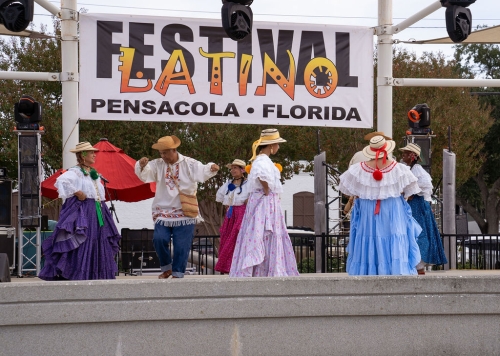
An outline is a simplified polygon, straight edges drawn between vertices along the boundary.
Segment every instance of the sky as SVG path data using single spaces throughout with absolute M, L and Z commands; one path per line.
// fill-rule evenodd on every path
M 373 27 L 377 25 L 378 7 L 378 0 L 255 0 L 251 6 L 254 16 L 254 21 L 265 22 L 309 23 L 318 24 L 349 25 Z M 220 19 L 221 0 L 183 0 L 179 1 L 165 0 L 142 0 L 141 2 L 129 0 L 84 0 L 77 3 L 78 9 L 90 13 L 101 13 L 124 14 L 192 18 L 209 18 Z M 419 40 L 447 37 L 445 21 L 445 8 L 442 8 L 393 37 L 401 41 L 406 41 L 414 39 Z M 477 25 L 484 25 L 491 26 L 500 25 L 500 0 L 478 0 L 469 7 L 472 13 L 474 29 Z M 393 0 L 393 24 L 397 24 L 433 3 L 437 0 L 423 0 L 419 1 L 401 0 Z M 425 51 L 441 52 L 449 58 L 454 54 L 453 45 L 433 45 L 399 44 L 420 55 Z M 36 3 L 34 23 L 37 27 L 42 23 L 48 24 L 51 22 L 49 13 Z M 61 2 L 57 0 L 49 1 L 60 8 Z

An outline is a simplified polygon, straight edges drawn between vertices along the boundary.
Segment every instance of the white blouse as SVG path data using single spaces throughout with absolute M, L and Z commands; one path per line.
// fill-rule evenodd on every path
M 183 193 L 191 195 L 196 194 L 198 187 L 198 183 L 202 183 L 218 173 L 211 171 L 212 162 L 205 165 L 198 161 L 192 158 L 184 156 L 178 153 L 178 161 L 173 164 L 167 164 L 161 158 L 149 161 L 142 171 L 138 160 L 135 166 L 135 172 L 139 179 L 145 183 L 156 182 L 156 193 L 152 205 L 152 215 L 155 222 L 162 221 L 165 226 L 178 226 L 178 223 L 185 224 L 192 224 L 203 220 L 199 214 L 197 218 L 185 217 L 182 211 L 178 190 L 173 178 L 176 178 L 180 189 Z
M 283 192 L 282 183 L 281 185 L 280 179 L 281 175 L 278 169 L 267 155 L 263 154 L 259 154 L 253 162 L 251 166 L 251 170 L 248 178 L 249 184 L 249 191 L 252 192 L 263 189 L 263 187 L 259 180 L 259 179 L 268 183 L 269 188 L 271 192 L 279 194 Z
M 411 169 L 411 171 L 415 176 L 418 180 L 418 184 L 421 190 L 417 195 L 423 196 L 425 201 L 431 201 L 431 196 L 433 187 L 432 184 L 432 179 L 429 173 L 419 164 L 415 164 Z
M 393 161 L 390 165 L 382 169 L 382 180 L 378 181 L 374 179 L 373 174 L 375 170 L 367 165 L 363 162 L 350 166 L 349 169 L 340 176 L 339 190 L 346 195 L 355 196 L 363 199 L 376 200 L 381 200 L 393 197 L 397 197 L 404 193 L 405 198 L 417 193 L 420 191 L 416 178 L 407 166 Z
M 80 167 L 77 166 L 70 168 L 56 179 L 55 186 L 57 188 L 59 197 L 65 200 L 73 196 L 76 191 L 81 191 L 89 198 L 97 200 L 98 194 L 101 201 L 105 201 L 105 196 L 104 187 L 100 179 L 97 179 L 94 185 L 94 180 L 88 175 L 84 175 Z M 95 189 L 97 184 L 97 190 Z
M 236 186 L 235 190 L 229 191 L 228 187 L 232 180 L 233 179 L 229 179 L 226 183 L 219 188 L 216 195 L 216 201 L 222 203 L 226 206 L 239 206 L 243 205 L 248 198 L 250 192 L 249 187 L 248 180 L 245 180 L 241 186 L 241 193 L 240 190 L 240 186 Z

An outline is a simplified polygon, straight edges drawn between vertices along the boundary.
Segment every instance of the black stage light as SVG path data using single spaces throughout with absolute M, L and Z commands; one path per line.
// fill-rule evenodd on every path
M 477 0 L 441 0 L 442 6 L 446 7 L 445 17 L 447 32 L 451 40 L 456 43 L 459 43 L 465 40 L 470 35 L 472 26 L 472 15 L 470 10 L 466 8 Z
M 39 126 L 38 124 L 42 119 L 42 107 L 40 103 L 36 102 L 34 98 L 28 95 L 23 95 L 19 101 L 19 102 L 15 104 L 14 112 L 15 121 L 17 122 L 16 127 L 17 130 L 38 130 Z
M 431 133 L 431 129 L 429 127 L 431 123 L 430 113 L 430 109 L 427 104 L 418 104 L 413 107 L 407 114 L 408 118 L 408 123 L 412 134 L 426 134 Z
M 222 24 L 225 31 L 232 40 L 238 41 L 244 38 L 252 32 L 253 13 L 249 6 L 252 4 L 253 0 L 222 0 L 223 5 L 221 11 Z
M 25 30 L 33 19 L 34 7 L 34 0 L 0 0 L 0 23 L 4 25 L 9 31 L 16 32 L 20 32 Z

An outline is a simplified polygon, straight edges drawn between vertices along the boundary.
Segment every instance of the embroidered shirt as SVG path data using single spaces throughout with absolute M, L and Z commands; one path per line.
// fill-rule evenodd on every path
M 185 224 L 192 224 L 203 220 L 199 214 L 197 218 L 190 218 L 185 216 L 182 210 L 178 190 L 174 181 L 176 178 L 180 190 L 186 194 L 193 195 L 197 193 L 198 183 L 204 182 L 210 178 L 217 174 L 217 172 L 211 172 L 212 162 L 205 165 L 195 159 L 178 154 L 178 161 L 172 164 L 165 163 L 161 158 L 149 161 L 142 171 L 138 160 L 135 166 L 135 173 L 144 183 L 156 182 L 156 193 L 152 205 L 152 215 L 153 219 L 156 223 L 161 222 L 165 225 L 170 226 L 178 226 L 180 223 Z

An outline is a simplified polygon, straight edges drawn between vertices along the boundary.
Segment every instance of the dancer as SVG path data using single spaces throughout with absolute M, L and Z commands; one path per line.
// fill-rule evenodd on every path
M 153 236 L 153 243 L 160 262 L 161 273 L 158 279 L 177 278 L 183 279 L 194 235 L 195 224 L 201 219 L 198 212 L 197 203 L 194 198 L 198 187 L 197 183 L 201 183 L 216 175 L 220 167 L 214 163 L 203 164 L 195 159 L 180 154 L 177 150 L 181 143 L 180 139 L 173 135 L 162 137 L 151 147 L 159 152 L 161 158 L 150 161 L 145 156 L 135 163 L 135 174 L 145 183 L 156 182 L 156 191 L 152 206 L 152 215 L 155 226 Z M 181 203 L 180 194 L 193 198 L 189 202 Z M 173 243 L 173 259 L 169 246 L 171 239 Z
M 293 248 L 287 231 L 283 214 L 281 209 L 279 195 L 283 191 L 280 179 L 280 172 L 269 157 L 279 151 L 279 143 L 287 142 L 281 138 L 277 129 L 267 129 L 262 131 L 260 139 L 253 143 L 253 153 L 251 170 L 248 177 L 250 193 L 245 214 L 237 239 L 229 277 L 298 276 L 297 266 Z
M 339 190 L 346 195 L 357 196 L 351 214 L 351 229 L 347 250 L 348 256 L 346 269 L 349 275 L 417 275 L 416 266 L 421 260 L 416 238 L 422 230 L 411 214 L 411 209 L 401 194 L 403 192 L 405 197 L 418 193 L 419 189 L 416 178 L 405 165 L 398 163 L 387 156 L 395 149 L 395 141 L 387 140 L 382 136 L 376 136 L 370 139 L 370 144 L 363 149 L 363 153 L 370 161 L 354 164 L 344 173 L 340 177 Z
M 118 252 L 119 248 L 118 242 L 121 237 L 118 232 L 105 201 L 105 193 L 99 174 L 92 166 L 95 162 L 97 148 L 96 150 L 89 142 L 81 142 L 74 148 L 69 151 L 76 154 L 78 165 L 69 169 L 57 178 L 55 185 L 58 191 L 59 197 L 64 200 L 58 223 L 52 235 L 42 243 L 42 250 L 45 261 L 44 265 L 38 277 L 45 280 L 80 280 L 115 279 L 117 267 L 114 257 Z
M 245 169 L 246 163 L 242 160 L 236 159 L 231 163 L 226 165 L 230 170 L 232 177 L 224 185 L 220 187 L 216 195 L 216 201 L 221 203 L 228 208 L 222 225 L 220 229 L 220 244 L 218 256 L 218 261 L 214 269 L 222 274 L 229 273 L 237 238 L 245 212 L 247 199 L 249 194 L 248 185 L 248 181 L 245 177 L 246 174 Z
M 432 178 L 429 174 L 417 161 L 421 159 L 421 150 L 420 146 L 414 143 L 409 143 L 406 147 L 401 148 L 403 161 L 409 166 L 411 171 L 418 180 L 420 192 L 408 197 L 408 203 L 411 208 L 413 216 L 422 227 L 422 231 L 417 240 L 422 259 L 417 267 L 418 274 L 424 275 L 426 266 L 446 264 L 447 260 L 444 250 L 438 227 L 431 209 Z

